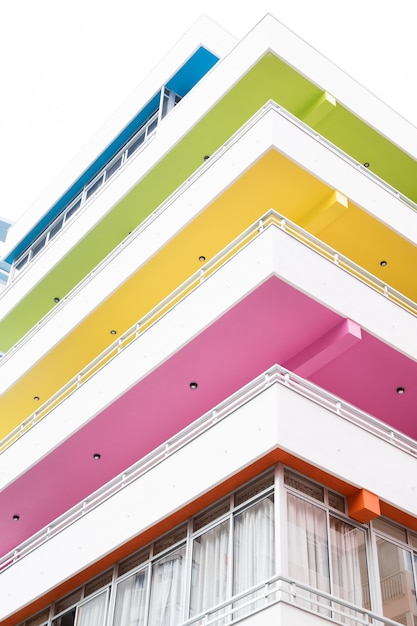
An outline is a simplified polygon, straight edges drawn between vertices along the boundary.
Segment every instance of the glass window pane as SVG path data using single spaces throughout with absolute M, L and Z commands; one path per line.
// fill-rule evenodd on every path
M 50 610 L 49 607 L 46 609 L 29 619 L 25 622 L 25 626 L 45 626 L 48 622 Z
M 70 610 L 54 620 L 53 619 L 52 626 L 74 626 L 74 625 L 76 609 L 74 606 L 74 608 Z
M 382 518 L 377 518 L 372 523 L 374 529 L 379 531 L 401 542 L 405 543 L 407 540 L 406 532 L 405 529 L 389 521 Z
M 186 538 L 187 534 L 187 524 L 182 524 L 184 525 L 178 527 L 171 532 L 167 534 L 162 536 L 161 538 L 154 542 L 154 547 L 153 552 L 154 556 L 173 546 L 181 541 Z
M 234 502 L 235 506 L 237 506 L 252 498 L 263 491 L 274 485 L 274 473 L 275 472 L 271 471 L 259 478 L 247 484 L 242 488 L 236 491 L 234 497 Z
M 149 559 L 149 545 L 145 548 L 137 552 L 130 556 L 119 564 L 118 571 L 118 576 L 121 576 L 126 573 L 134 569 Z
M 151 594 L 148 626 L 175 626 L 184 620 L 183 601 L 183 588 L 185 573 L 185 545 L 154 564 L 152 570 Z
M 377 537 L 377 548 L 381 593 L 383 609 L 383 615 L 401 623 L 408 623 L 412 624 L 415 617 L 417 617 L 417 607 L 411 553 L 407 550 L 400 547 L 384 539 Z
M 289 493 L 287 497 L 288 536 L 288 572 L 290 577 L 318 589 L 329 592 L 330 590 L 327 532 L 326 525 L 326 514 L 324 510 Z M 305 596 L 314 601 L 304 603 L 307 607 L 313 610 L 319 610 L 315 602 L 325 602 L 322 598 L 306 592 Z
M 269 496 L 234 517 L 234 594 L 238 593 L 272 576 L 275 572 L 275 538 L 274 505 L 273 497 Z
M 116 598 L 115 615 L 113 622 L 114 626 L 141 626 L 144 624 L 148 581 L 148 568 L 129 577 L 118 585 Z
M 67 222 L 75 213 L 80 207 L 81 205 L 81 196 L 79 199 L 75 201 L 73 205 L 69 207 L 65 214 L 65 221 Z
M 229 520 L 218 525 L 193 540 L 193 553 L 190 608 L 190 618 L 226 599 L 227 592 L 228 564 Z
M 147 136 L 148 136 L 156 129 L 158 122 L 158 120 L 156 116 L 149 124 L 147 127 Z
M 112 583 L 113 573 L 112 569 L 110 569 L 95 578 L 87 583 L 84 588 L 84 597 L 91 595 L 97 591 L 105 586 L 110 585 L 111 581 Z
M 286 485 L 291 487 L 321 502 L 324 502 L 324 488 L 310 480 L 291 471 L 286 469 L 284 475 L 284 481 Z
M 55 615 L 60 613 L 67 608 L 73 605 L 81 599 L 81 595 L 82 589 L 78 589 L 71 593 L 60 600 L 55 604 L 55 608 L 54 613 Z
M 145 131 L 143 130 L 139 135 L 137 138 L 135 138 L 128 148 L 128 157 L 129 157 L 144 143 L 145 139 Z
M 18 260 L 15 266 L 15 271 L 19 271 L 25 266 L 29 259 L 29 254 L 26 254 L 24 257 Z
M 122 156 L 120 156 L 111 163 L 106 169 L 106 180 L 108 180 L 114 173 L 120 169 L 122 161 Z
M 201 529 L 225 514 L 230 510 L 230 499 L 231 498 L 227 497 L 217 502 L 216 503 L 195 516 L 193 520 L 193 529 L 195 532 Z
M 36 243 L 32 248 L 32 258 L 36 256 L 43 248 L 45 246 L 46 240 L 46 235 Z
M 92 626 L 104 624 L 106 607 L 107 593 L 103 593 L 100 595 L 95 597 L 79 606 L 77 614 L 76 626 Z
M 162 114 L 162 118 L 164 118 L 169 110 L 169 106 L 170 94 L 169 90 L 165 89 L 164 96 L 163 95 Z
M 330 516 L 330 533 L 332 568 L 332 593 L 355 605 L 370 609 L 370 597 L 365 545 L 365 534 L 363 530 L 336 518 Z M 342 610 L 346 612 L 347 608 Z
M 63 216 L 62 218 L 58 220 L 55 224 L 53 224 L 49 231 L 50 235 L 50 239 L 51 239 L 61 230 L 63 223 Z
M 238 514 L 234 518 L 234 573 L 233 590 L 234 594 L 242 592 L 274 575 L 275 571 L 275 538 L 274 499 L 271 495 Z M 234 604 L 237 609 L 245 603 L 245 607 L 234 613 L 234 618 L 241 617 L 245 614 L 260 608 L 266 601 L 261 600 L 248 604 L 249 596 Z
M 331 491 L 329 491 L 328 494 L 329 506 L 333 508 L 342 512 L 345 512 L 345 498 L 342 496 L 338 494 Z
M 103 175 L 102 175 L 88 187 L 86 193 L 86 198 L 90 197 L 100 188 L 103 183 Z

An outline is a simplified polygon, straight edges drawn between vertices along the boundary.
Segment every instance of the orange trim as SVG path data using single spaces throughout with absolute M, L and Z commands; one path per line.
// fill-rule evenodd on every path
M 381 501 L 381 515 L 382 515 L 412 530 L 417 531 L 417 519 L 409 514 L 396 508 L 389 504 Z
M 349 514 L 353 519 L 362 520 L 352 515 L 351 502 L 355 502 L 355 498 L 361 499 L 373 512 L 372 516 L 367 521 L 379 515 L 376 511 L 376 500 L 380 506 L 380 514 L 388 517 L 400 524 L 417 531 L 417 519 L 380 500 L 377 496 L 363 489 L 359 490 L 354 486 L 302 460 L 283 450 L 276 449 L 215 487 L 195 500 L 145 531 L 100 560 L 8 618 L 2 622 L 1 626 L 13 626 L 37 613 L 118 562 L 173 528 L 190 517 L 239 487 L 265 470 L 279 462 L 340 493 L 347 497 Z

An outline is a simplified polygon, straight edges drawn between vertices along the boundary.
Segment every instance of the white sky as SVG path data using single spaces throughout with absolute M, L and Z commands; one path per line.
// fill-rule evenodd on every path
M 31 204 L 134 89 L 143 78 L 202 13 L 207 14 L 239 38 L 244 36 L 268 11 L 417 126 L 417 1 L 413 0 L 277 0 L 177 0 L 173 1 L 115 0 L 0 0 L 0 167 L 1 193 L 0 216 L 15 221 Z

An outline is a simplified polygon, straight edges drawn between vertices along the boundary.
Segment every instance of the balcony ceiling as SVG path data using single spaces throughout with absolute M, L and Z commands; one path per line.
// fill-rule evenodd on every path
M 323 183 L 275 150 L 270 150 L 174 238 L 117 289 L 74 329 L 62 331 L 62 339 L 47 353 L 39 356 L 39 361 L 0 397 L 0 436 L 5 436 L 39 407 L 33 397 L 39 397 L 43 403 L 80 371 L 114 340 L 111 329 L 116 329 L 119 336 L 140 319 L 193 273 L 202 267 L 199 257 L 203 255 L 209 260 L 249 226 L 272 208 L 311 231 L 325 242 L 413 300 L 417 302 L 417 283 L 405 268 L 417 266 L 417 248 L 349 201 L 345 209 L 333 203 L 334 190 Z M 19 325 L 19 317 L 12 317 L 14 324 Z M 56 292 L 51 290 L 48 297 L 51 301 Z M 383 268 L 379 263 L 382 259 L 388 262 Z
M 362 330 L 361 337 L 339 332 L 343 325 L 343 318 L 276 277 L 271 277 L 259 287 L 78 431 L 0 493 L 0 554 L 10 550 L 177 432 L 275 363 L 285 365 L 299 361 L 298 370 L 303 372 L 304 355 L 310 351 L 309 379 L 416 439 L 417 391 L 414 384 L 417 374 L 417 364 Z M 197 390 L 190 390 L 190 381 L 198 382 Z M 402 396 L 395 390 L 402 385 L 406 391 Z M 99 462 L 92 459 L 95 452 L 102 454 Z M 13 521 L 12 516 L 17 513 L 21 516 L 18 523 Z
M 5 352 L 12 346 L 52 308 L 54 294 L 65 295 L 85 276 L 202 164 L 204 156 L 213 154 L 253 115 L 269 100 L 273 100 L 313 127 L 326 138 L 362 164 L 370 163 L 369 169 L 412 200 L 417 200 L 417 166 L 415 160 L 386 139 L 339 103 L 323 107 L 323 91 L 272 53 L 268 52 L 236 82 L 236 83 L 183 137 L 138 183 L 72 250 L 56 267 L 28 293 L 15 309 L 0 322 L 0 350 Z

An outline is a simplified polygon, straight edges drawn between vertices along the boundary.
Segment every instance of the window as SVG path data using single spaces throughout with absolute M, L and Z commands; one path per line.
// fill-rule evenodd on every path
M 153 564 L 148 624 L 151 626 L 175 626 L 184 620 L 184 605 L 183 601 L 185 577 L 185 561 L 186 553 L 185 546 L 182 547 L 161 558 Z
M 274 485 L 274 472 L 269 472 L 260 478 L 198 514 L 192 520 L 157 540 L 147 549 L 141 551 L 120 564 L 118 571 L 119 575 L 128 574 L 117 585 L 113 626 L 174 626 L 215 606 L 233 595 L 267 579 L 275 573 L 275 533 L 273 489 Z
M 365 545 L 365 530 L 337 516 L 319 503 L 326 500 L 335 504 L 339 508 L 342 502 L 339 495 L 335 500 L 333 492 L 317 488 L 304 478 L 296 479 L 293 473 L 285 471 L 285 484 L 301 493 L 293 493 L 291 489 L 287 494 L 287 506 L 288 572 L 289 576 L 309 586 L 333 595 L 361 607 L 370 609 L 368 572 Z M 305 592 L 305 607 L 330 616 L 331 608 L 353 615 L 354 611 L 348 611 L 336 602 L 331 605 L 314 593 Z M 306 500 L 306 496 L 310 496 L 313 501 Z M 324 605 L 329 604 L 329 611 Z
M 100 624 L 104 624 L 107 604 L 107 592 L 103 592 L 99 595 L 91 598 L 75 606 L 53 619 L 52 626 L 96 626 Z
M 407 626 L 414 623 L 417 619 L 416 585 L 417 553 L 412 551 L 413 542 L 413 535 L 407 536 L 407 531 L 385 520 L 377 520 L 374 524 L 378 562 L 379 582 L 383 615 Z M 411 546 L 407 545 L 410 539 Z M 382 533 L 386 534 L 385 538 Z
M 13 265 L 13 270 L 10 274 L 10 280 L 14 279 L 35 257 L 57 234 L 67 223 L 72 216 L 119 170 L 134 153 L 138 151 L 155 132 L 160 121 L 182 98 L 168 88 L 162 88 L 160 108 L 154 111 L 121 149 L 114 155 L 109 163 L 91 180 L 86 184 L 81 192 L 67 204 L 60 214 L 48 227 L 44 234 L 30 245 L 32 246 L 16 259 Z
M 229 549 L 230 521 L 227 520 L 196 536 L 193 541 L 193 553 L 191 583 L 191 592 L 189 616 L 194 617 L 205 610 L 218 604 L 225 600 L 228 594 L 230 576 L 228 558 Z
M 417 623 L 416 585 L 417 555 L 417 534 L 382 518 L 367 526 L 356 523 L 346 516 L 344 497 L 289 469 L 279 466 L 266 472 L 205 509 L 78 589 L 27 621 L 24 626 L 171 626 L 178 626 L 191 618 L 200 626 L 207 619 L 219 626 L 236 621 L 281 599 L 308 611 L 350 626 L 366 623 L 366 611 L 370 610 L 406 626 Z M 269 584 L 282 575 L 292 581 L 290 587 L 283 585 L 283 593 L 280 597 Z M 281 545 L 277 545 L 277 524 L 280 519 Z M 262 594 L 255 594 L 251 588 L 262 585 Z M 230 600 L 226 608 L 217 606 Z M 269 595 L 263 593 L 266 588 L 272 590 Z M 284 594 L 291 587 L 297 591 Z
M 145 613 L 148 585 L 148 570 L 144 569 L 129 577 L 118 585 L 117 590 L 114 623 L 123 626 L 143 626 L 145 622 Z
M 272 494 L 238 513 L 234 517 L 234 574 L 233 595 L 238 594 L 273 576 L 276 572 L 275 555 L 275 518 L 274 495 Z M 240 616 L 255 609 L 260 603 L 254 603 L 246 606 L 235 614 Z M 242 602 L 235 605 L 240 606 Z M 244 602 L 247 603 L 247 597 Z

